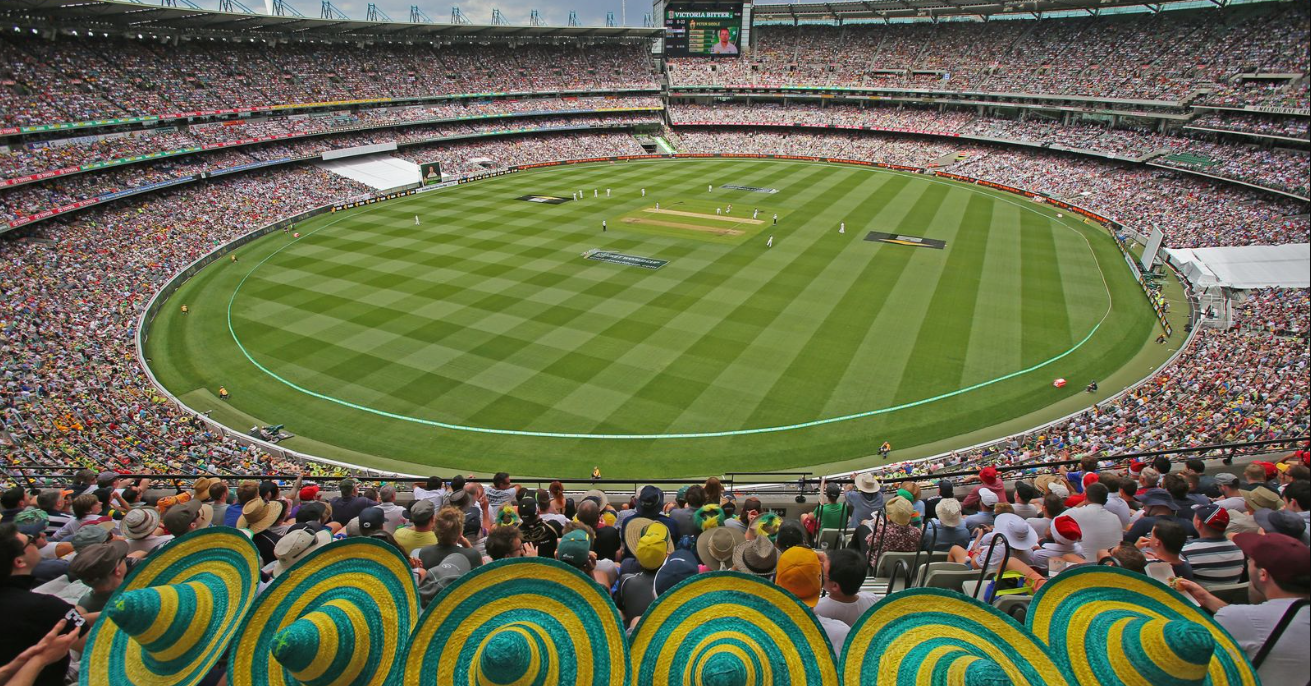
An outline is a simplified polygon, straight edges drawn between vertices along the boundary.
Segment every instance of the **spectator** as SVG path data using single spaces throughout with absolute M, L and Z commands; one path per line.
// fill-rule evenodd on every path
M 256 496 L 246 503 L 235 527 L 250 531 L 252 539 L 260 553 L 264 565 L 271 564 L 276 558 L 275 548 L 281 536 L 271 528 L 282 520 L 283 504 L 279 501 L 267 502 Z
M 1084 550 L 1090 554 L 1100 550 L 1115 548 L 1124 537 L 1124 531 L 1120 524 L 1119 518 L 1104 508 L 1109 496 L 1108 488 L 1100 483 L 1093 483 L 1085 487 L 1086 504 L 1066 512 L 1078 523 L 1083 536 L 1081 544 Z
M 1082 532 L 1075 520 L 1066 514 L 1053 519 L 1046 536 L 1042 537 L 1043 542 L 1032 555 L 1031 566 L 1037 570 L 1048 572 L 1050 568 L 1050 561 L 1056 559 L 1076 564 L 1086 561 L 1089 556 L 1081 546 Z
M 68 505 L 67 496 L 71 494 L 72 490 L 64 490 L 57 489 L 44 491 L 37 497 L 37 505 L 47 516 L 47 527 L 45 533 L 51 540 L 57 532 L 73 518 L 72 514 L 67 511 Z
M 901 496 L 895 496 L 886 502 L 886 519 L 881 522 L 881 526 L 876 523 L 873 530 L 865 533 L 870 528 L 864 526 L 857 530 L 857 536 L 865 536 L 864 549 L 868 551 L 871 569 L 878 570 L 878 561 L 883 552 L 913 552 L 919 549 L 922 530 L 910 524 L 915 513 L 909 502 Z
M 416 500 L 428 500 L 432 501 L 437 511 L 447 504 L 447 499 L 453 490 L 447 488 L 440 476 L 430 476 L 423 486 L 416 485 L 413 490 L 413 498 Z
M 1064 497 L 1055 492 L 1050 492 L 1043 497 L 1040 507 L 1040 517 L 1026 519 L 1026 521 L 1040 538 L 1046 538 L 1051 520 L 1065 512 Z
M 397 527 L 405 522 L 405 509 L 395 503 L 396 497 L 396 490 L 394 486 L 387 485 L 379 489 L 380 508 L 384 514 L 385 522 L 384 529 L 393 535 Z
M 1108 474 L 1101 475 L 1098 482 L 1103 484 L 1108 490 L 1108 496 L 1105 509 L 1118 517 L 1122 528 L 1127 528 L 1131 522 L 1133 512 L 1128 502 L 1124 499 L 1121 487 L 1121 481 L 1118 476 Z
M 982 527 L 991 526 L 995 518 L 994 510 L 998 504 L 998 495 L 991 489 L 980 486 L 971 495 L 977 494 L 976 504 L 978 511 L 965 519 L 965 526 L 972 533 Z
M 705 504 L 705 492 L 703 487 L 699 485 L 693 485 L 679 489 L 683 503 L 677 508 L 670 511 L 669 516 L 677 525 L 676 533 L 679 538 L 686 536 L 696 536 L 699 532 L 694 519 L 695 512 Z
M 119 524 L 119 528 L 127 542 L 128 552 L 137 552 L 148 553 L 171 540 L 175 537 L 161 528 L 161 518 L 157 510 L 153 508 L 138 508 L 129 512 Z
M 636 547 L 635 557 L 639 566 L 638 571 L 621 575 L 613 597 L 617 606 L 627 625 L 645 613 L 646 609 L 655 598 L 654 585 L 658 570 L 663 566 L 672 549 L 669 530 L 662 524 L 654 522 L 644 528 Z
M 0 633 L 0 664 L 8 664 L 61 621 L 66 621 L 70 631 L 81 633 L 88 624 L 72 605 L 52 596 L 35 593 L 30 589 L 35 585 L 31 570 L 40 562 L 40 551 L 34 546 L 34 540 L 22 533 L 12 524 L 0 523 L 0 610 L 8 617 L 6 631 Z M 40 671 L 34 683 L 40 686 L 62 686 L 70 662 L 66 656 Z M 85 636 L 73 642 L 73 650 L 82 650 Z
M 938 495 L 930 498 L 925 501 L 925 516 L 929 520 L 937 519 L 936 506 L 942 499 L 955 499 L 954 492 L 954 486 L 951 480 L 947 479 L 943 479 L 937 482 L 938 490 Z
M 1004 503 L 1008 502 L 1004 484 L 998 475 L 997 468 L 988 465 L 979 472 L 978 479 L 983 483 L 974 487 L 962 502 L 962 507 L 966 510 L 974 509 L 979 506 L 982 491 L 991 491 L 995 497 L 997 503 Z
M 778 585 L 799 599 L 809 609 L 828 637 L 836 656 L 842 651 L 838 646 L 843 646 L 851 627 L 841 621 L 820 615 L 814 609 L 819 601 L 824 586 L 823 563 L 819 554 L 808 548 L 798 546 L 790 549 L 779 556 L 777 560 L 777 572 L 775 580 Z
M 84 616 L 101 611 L 115 591 L 122 583 L 129 569 L 127 562 L 129 552 L 127 543 L 121 540 L 113 540 L 108 542 L 87 547 L 78 553 L 69 567 L 69 577 L 82 582 L 91 589 L 77 601 L 77 611 Z
M 954 546 L 967 547 L 970 541 L 970 533 L 963 523 L 959 501 L 953 498 L 942 498 L 936 504 L 937 519 L 929 520 L 921 540 L 921 547 L 927 551 L 931 545 L 934 552 L 947 552 Z
M 1177 587 L 1191 595 L 1204 608 L 1214 614 L 1214 620 L 1232 636 L 1252 660 L 1263 683 L 1278 684 L 1302 683 L 1307 675 L 1306 646 L 1311 637 L 1311 626 L 1307 602 L 1311 597 L 1311 557 L 1305 544 L 1279 534 L 1249 534 L 1235 535 L 1233 543 L 1247 557 L 1246 566 L 1250 582 L 1248 593 L 1251 604 L 1226 604 L 1215 597 L 1202 585 L 1189 581 L 1179 581 Z M 1285 620 L 1289 622 L 1281 635 L 1274 637 L 1274 629 Z
M 231 507 L 228 501 L 229 492 L 229 488 L 226 483 L 220 480 L 216 480 L 209 488 L 209 496 L 208 501 L 210 502 L 213 514 L 213 522 L 223 526 L 227 519 L 227 512 Z
M 259 497 L 259 487 L 258 482 L 247 480 L 239 483 L 237 493 L 237 507 L 228 508 L 225 513 L 224 525 L 234 527 L 239 527 L 238 522 L 244 511 L 246 505 L 251 501 Z
M 1191 567 L 1196 581 L 1204 586 L 1211 586 L 1239 582 L 1243 571 L 1244 557 L 1243 551 L 1223 535 L 1230 521 L 1228 511 L 1216 505 L 1194 509 L 1193 525 L 1199 533 L 1198 538 L 1185 544 L 1181 553 Z
M 519 502 L 517 511 L 520 518 L 519 529 L 525 542 L 533 544 L 541 557 L 555 558 L 555 549 L 562 532 L 562 527 L 552 521 L 547 521 L 538 515 L 536 499 L 531 498 L 525 498 Z
M 1240 484 L 1237 476 L 1227 473 L 1220 473 L 1215 476 L 1222 497 L 1214 503 L 1228 510 L 1245 510 L 1246 502 L 1243 496 L 1244 490 Z
M 482 565 L 482 558 L 463 537 L 464 514 L 453 506 L 448 505 L 436 513 L 434 527 L 437 542 L 419 549 L 414 554 L 426 570 L 439 566 L 449 555 L 459 555 L 465 558 L 470 569 L 476 568 Z
M 1305 481 L 1298 481 L 1290 484 L 1284 491 L 1283 498 L 1285 509 L 1300 516 L 1304 524 L 1303 537 L 1303 543 L 1309 543 L 1307 538 L 1311 531 L 1311 513 L 1308 508 L 1311 504 L 1311 482 Z
M 853 476 L 853 483 L 847 486 L 845 503 L 851 512 L 847 525 L 847 529 L 855 529 L 864 523 L 872 519 L 877 512 L 882 512 L 884 505 L 884 498 L 878 481 L 869 471 Z
M 393 535 L 397 543 L 408 556 L 418 549 L 438 544 L 439 540 L 434 532 L 435 520 L 435 510 L 431 500 L 419 500 L 411 503 L 409 515 L 409 523 L 398 527 Z M 435 558 L 429 558 L 434 567 L 440 561 Z
M 850 628 L 878 600 L 878 596 L 860 590 L 866 580 L 869 569 L 865 559 L 856 551 L 849 549 L 833 549 L 826 551 L 824 559 L 824 581 L 823 590 L 826 595 L 818 600 L 814 608 L 815 615 L 842 622 Z
M 28 503 L 27 497 L 27 493 L 22 487 L 14 486 L 4 491 L 0 496 L 0 522 L 12 522 L 12 518 L 27 507 Z
M 1013 513 L 1025 519 L 1039 516 L 1039 507 L 1031 502 L 1039 497 L 1039 495 L 1036 489 L 1029 483 L 1025 481 L 1017 481 L 1014 488 L 1015 496 L 1015 502 L 1013 505 Z
M 1205 464 L 1203 460 L 1198 458 L 1190 458 L 1185 461 L 1185 473 L 1194 474 L 1198 476 L 1198 483 L 1195 492 L 1199 493 L 1209 498 L 1216 498 L 1220 497 L 1219 489 L 1214 478 L 1205 474 Z
M 1185 530 L 1187 538 L 1197 537 L 1197 532 L 1193 528 L 1191 515 L 1179 515 L 1179 504 L 1164 489 L 1154 488 L 1142 493 L 1143 514 L 1132 524 L 1122 538 L 1127 542 L 1134 543 L 1148 536 L 1157 522 L 1164 520 L 1175 520 Z
M 487 504 L 492 511 L 498 511 L 505 505 L 514 502 L 516 498 L 517 486 L 511 483 L 509 474 L 505 472 L 499 472 L 494 475 L 491 486 L 486 489 Z
M 368 507 L 373 507 L 379 505 L 376 501 L 357 495 L 357 483 L 350 478 L 341 480 L 339 487 L 339 495 L 329 502 L 332 513 L 332 521 L 344 525 L 359 515 L 362 510 Z
M 164 529 L 175 538 L 180 537 L 192 531 L 208 527 L 212 520 L 212 511 L 208 505 L 194 499 L 184 503 L 178 504 L 168 509 L 161 518 Z M 280 507 L 278 513 L 280 519 Z M 274 524 L 279 520 L 275 519 Z
M 1172 518 L 1163 518 L 1157 520 L 1153 525 L 1150 536 L 1138 539 L 1135 545 L 1151 559 L 1169 563 L 1172 568 L 1172 576 L 1190 580 L 1194 578 L 1191 566 L 1182 553 L 1187 541 L 1187 531 L 1182 525 L 1182 521 Z

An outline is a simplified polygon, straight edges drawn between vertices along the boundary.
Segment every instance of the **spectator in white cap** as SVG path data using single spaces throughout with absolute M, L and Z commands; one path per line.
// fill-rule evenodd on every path
M 985 526 L 990 526 L 995 522 L 994 509 L 999 500 L 995 493 L 991 489 L 983 488 L 978 491 L 977 499 L 979 511 L 965 519 L 965 527 L 972 533 Z
M 331 531 L 324 527 L 316 530 L 306 527 L 291 531 L 280 539 L 274 547 L 275 561 L 264 568 L 276 578 L 284 573 L 295 564 L 306 557 L 315 550 L 332 542 L 333 538 Z
M 161 518 L 156 508 L 138 508 L 129 511 L 119 525 L 119 529 L 127 541 L 128 551 L 148 553 L 163 544 L 173 539 L 172 535 L 161 529 Z
M 954 498 L 943 498 L 936 503 L 935 510 L 937 518 L 929 521 L 924 534 L 921 539 L 921 548 L 927 551 L 931 545 L 934 551 L 948 551 L 954 546 L 966 547 L 970 540 L 970 534 L 963 521 L 960 502 Z
M 854 476 L 853 483 L 848 485 L 846 489 L 846 502 L 852 513 L 847 527 L 854 530 L 867 520 L 871 519 L 875 513 L 884 510 L 884 500 L 879 483 L 872 473 L 866 472 Z

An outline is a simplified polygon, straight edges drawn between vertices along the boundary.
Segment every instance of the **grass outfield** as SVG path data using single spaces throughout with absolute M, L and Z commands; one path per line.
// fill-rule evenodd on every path
M 873 454 L 885 439 L 900 449 L 984 429 L 1074 398 L 1089 380 L 1112 377 L 1155 335 L 1151 312 L 1106 230 L 1009 194 L 922 176 L 852 167 L 759 160 L 684 160 L 561 167 L 515 174 L 309 220 L 297 227 L 301 239 L 278 233 L 239 249 L 237 263 L 219 261 L 186 283 L 159 314 L 146 345 L 158 379 L 185 402 L 236 428 L 283 423 L 297 436 L 286 447 L 362 464 L 414 472 L 507 468 L 516 475 L 583 476 L 599 464 L 605 477 L 682 476 L 828 465 Z M 946 241 L 944 250 L 866 241 L 871 230 Z M 656 270 L 583 258 L 594 249 L 668 262 Z M 535 193 L 568 198 L 580 188 L 585 199 L 550 205 L 518 199 Z M 774 194 L 720 189 L 725 184 L 778 189 Z M 745 222 L 754 207 L 780 224 Z M 734 220 L 716 218 L 715 207 L 732 203 Z M 228 404 L 216 400 L 219 384 L 233 393 Z M 1057 376 L 1071 380 L 1064 390 L 1051 386 Z M 654 217 L 660 224 L 626 222 Z

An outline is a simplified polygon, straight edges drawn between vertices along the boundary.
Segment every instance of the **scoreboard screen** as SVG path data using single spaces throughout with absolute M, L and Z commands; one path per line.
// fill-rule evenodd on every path
M 690 3 L 670 2 L 665 9 L 665 51 L 667 56 L 676 57 L 735 57 L 739 55 L 743 13 L 743 3 Z

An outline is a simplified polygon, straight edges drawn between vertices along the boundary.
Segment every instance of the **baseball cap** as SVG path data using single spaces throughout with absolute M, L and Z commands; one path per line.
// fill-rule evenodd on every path
M 689 550 L 679 550 L 669 556 L 656 573 L 654 584 L 654 592 L 657 597 L 685 579 L 699 573 L 699 565 L 693 552 Z
M 775 576 L 776 584 L 789 591 L 809 607 L 814 607 L 818 602 L 822 585 L 822 565 L 815 551 L 808 548 L 797 546 L 788 549 L 779 556 Z
M 586 565 L 590 552 L 590 543 L 586 534 L 583 530 L 579 529 L 570 532 L 563 537 L 557 546 L 557 559 L 561 561 L 581 569 Z
M 1144 508 L 1148 507 L 1159 506 L 1167 507 L 1176 511 L 1180 508 L 1165 489 L 1157 488 L 1152 488 L 1145 491 L 1138 499 Z
M 828 498 L 837 498 L 841 493 L 841 486 L 836 483 L 826 484 L 825 493 Z
M 320 487 L 316 485 L 308 485 L 302 487 L 299 492 L 299 500 L 306 502 L 314 501 L 317 497 L 320 491 Z
M 1070 494 L 1068 486 L 1061 482 L 1055 482 L 1049 485 L 1049 492 L 1056 495 L 1061 499 L 1067 498 Z
M 1215 504 L 1196 507 L 1194 513 L 1196 517 L 1209 527 L 1222 531 L 1228 527 L 1230 518 L 1227 510 Z
M 658 510 L 663 500 L 663 492 L 657 487 L 653 485 L 647 485 L 642 488 L 639 494 L 637 511 L 640 513 L 650 513 Z
M 70 537 L 69 541 L 72 545 L 75 552 L 80 552 L 89 546 L 105 542 L 110 539 L 110 532 L 106 529 L 100 526 L 88 523 L 78 528 L 76 532 Z
M 12 521 L 17 527 L 19 531 L 30 538 L 38 537 L 48 527 L 48 516 L 44 511 L 37 508 L 29 507 L 14 516 Z
M 385 522 L 385 515 L 383 511 L 380 507 L 372 506 L 362 510 L 358 516 L 359 524 L 358 524 L 361 535 L 367 536 L 383 529 Z
M 471 564 L 463 554 L 453 553 L 447 556 L 435 567 L 428 571 L 438 591 L 450 585 L 461 576 L 471 570 Z
M 432 501 L 424 499 L 416 501 L 411 505 L 409 519 L 419 525 L 426 525 L 432 518 L 435 512 L 435 507 Z
M 686 494 L 690 486 L 688 485 L 684 485 L 678 489 L 676 496 L 676 500 L 681 501 L 686 501 Z
M 1258 525 L 1267 533 L 1280 533 L 1300 540 L 1306 527 L 1306 523 L 1298 514 L 1285 510 L 1277 510 L 1263 509 L 1255 512 L 1254 518 Z
M 985 507 L 992 507 L 996 505 L 999 499 L 995 492 L 987 488 L 981 488 L 979 491 L 979 500 L 981 505 Z
M 1308 552 L 1308 546 L 1289 536 L 1278 533 L 1261 534 L 1257 533 L 1242 533 L 1234 536 L 1232 540 L 1254 563 L 1258 568 L 1266 570 L 1271 577 L 1282 584 L 1293 584 L 1301 586 L 1311 585 L 1311 556 Z
M 162 519 L 165 529 L 174 536 L 181 536 L 188 532 L 194 521 L 197 529 L 206 527 L 212 517 L 212 509 L 197 500 L 192 500 L 170 508 L 164 515 Z
M 73 580 L 79 580 L 88 585 L 92 585 L 104 579 L 114 572 L 118 565 L 128 555 L 128 545 L 125 541 L 114 540 L 109 542 L 90 545 L 80 551 L 69 565 L 68 574 Z
M 538 512 L 538 508 L 536 500 L 530 497 L 526 497 L 518 502 L 517 511 L 520 518 L 525 519 L 536 516 Z
M 1222 485 L 1231 485 L 1238 482 L 1238 477 L 1234 474 L 1226 472 L 1222 472 L 1217 474 L 1213 477 L 1215 482 Z
M 646 527 L 638 542 L 634 555 L 643 569 L 650 571 L 659 569 L 667 559 L 669 530 L 663 523 L 653 522 Z
M 119 478 L 119 473 L 112 471 L 103 471 L 98 474 L 96 482 L 98 486 L 103 487 L 112 483 Z
M 988 466 L 981 470 L 979 473 L 979 478 L 985 482 L 992 482 L 996 480 L 998 475 L 996 468 L 992 466 Z

